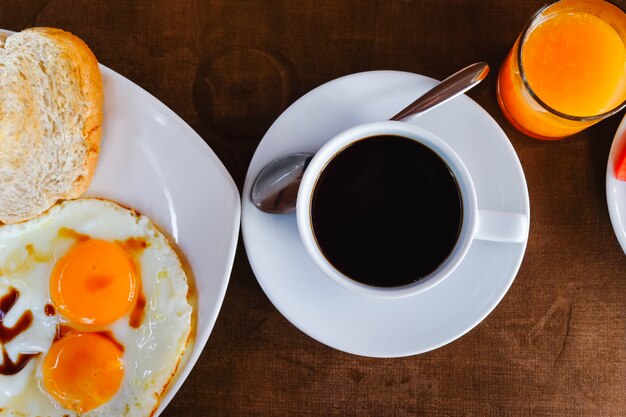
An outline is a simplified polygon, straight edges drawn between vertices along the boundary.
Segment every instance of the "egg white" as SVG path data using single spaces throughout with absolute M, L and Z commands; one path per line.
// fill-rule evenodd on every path
M 0 375 L 0 415 L 27 417 L 43 416 L 58 417 L 79 415 L 63 408 L 46 393 L 41 382 L 41 361 L 52 343 L 58 322 L 64 320 L 57 315 L 49 318 L 44 311 L 45 304 L 50 302 L 48 286 L 49 275 L 56 261 L 68 251 L 77 241 L 59 235 L 60 228 L 68 228 L 92 238 L 114 241 L 123 241 L 129 238 L 144 238 L 148 245 L 137 258 L 141 268 L 141 278 L 146 301 L 145 316 L 141 326 L 136 329 L 129 327 L 127 315 L 107 327 L 124 347 L 124 379 L 120 389 L 110 401 L 99 407 L 81 415 L 86 417 L 119 416 L 137 417 L 149 416 L 158 405 L 159 397 L 175 372 L 191 333 L 192 308 L 188 301 L 189 286 L 180 259 L 165 237 L 148 218 L 110 201 L 95 199 L 79 199 L 60 203 L 36 219 L 17 224 L 0 226 L 0 297 L 12 286 L 21 293 L 18 301 L 5 318 L 5 326 L 10 327 L 27 308 L 33 313 L 34 320 L 30 327 L 6 345 L 8 356 L 15 360 L 18 353 L 42 352 L 40 356 L 33 359 L 18 374 L 10 376 Z

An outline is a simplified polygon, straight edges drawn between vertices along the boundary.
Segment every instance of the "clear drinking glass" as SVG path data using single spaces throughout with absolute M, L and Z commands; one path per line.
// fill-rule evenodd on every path
M 541 139 L 559 139 L 576 133 L 619 111 L 626 106 L 626 14 L 616 6 L 603 0 L 561 0 L 550 4 L 537 11 L 527 24 L 500 68 L 497 85 L 498 102 L 503 112 L 514 127 L 529 136 Z

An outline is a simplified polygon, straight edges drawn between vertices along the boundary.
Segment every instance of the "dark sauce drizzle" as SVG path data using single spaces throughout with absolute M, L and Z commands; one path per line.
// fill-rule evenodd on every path
M 139 284 L 137 299 L 136 303 L 130 315 L 129 322 L 129 326 L 137 330 L 142 324 L 145 315 L 145 311 L 146 299 L 140 284 Z
M 137 259 L 148 246 L 148 244 L 144 238 L 131 237 L 123 241 L 116 241 L 116 243 L 126 250 L 130 254 L 132 255 L 132 261 L 136 276 L 138 277 L 137 284 L 137 291 L 136 302 L 130 314 L 129 321 L 129 325 L 131 328 L 138 329 L 143 323 L 145 312 L 146 299 L 143 290 L 141 280 L 141 268 Z
M 55 342 L 61 339 L 69 334 L 80 331 L 75 329 L 70 326 L 63 324 L 58 324 L 55 336 L 53 341 Z M 113 343 L 123 353 L 125 349 L 124 346 L 116 339 L 111 331 L 99 331 L 97 332 L 89 332 L 95 334 L 96 334 L 107 339 Z
M 73 328 L 67 325 L 62 324 L 58 324 L 57 327 L 55 336 L 53 340 L 53 342 L 55 342 L 61 339 L 74 330 Z
M 125 350 L 124 346 L 116 339 L 111 331 L 99 331 L 101 332 L 97 332 L 97 334 L 109 340 L 110 341 L 123 353 Z
M 0 298 L 0 343 L 2 343 L 2 354 L 3 362 L 0 366 L 0 374 L 5 375 L 12 375 L 16 374 L 33 358 L 41 354 L 39 353 L 19 353 L 14 363 L 6 350 L 5 345 L 14 339 L 18 335 L 28 329 L 33 320 L 33 313 L 29 310 L 24 312 L 12 327 L 6 327 L 4 324 L 4 319 L 8 313 L 15 304 L 19 298 L 19 293 L 16 288 L 10 287 L 9 293 Z
M 56 313 L 53 305 L 49 303 L 46 303 L 44 307 L 44 312 L 47 316 L 51 317 L 55 315 Z

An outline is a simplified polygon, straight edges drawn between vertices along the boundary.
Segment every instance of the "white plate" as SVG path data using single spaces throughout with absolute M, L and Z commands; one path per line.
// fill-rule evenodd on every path
M 623 251 L 626 253 L 626 182 L 618 180 L 614 174 L 614 163 L 618 150 L 626 145 L 626 115 L 619 126 L 614 137 L 608 159 L 606 175 L 606 187 L 607 203 L 610 217 L 615 234 Z
M 99 162 L 87 195 L 107 198 L 136 209 L 149 217 L 174 240 L 182 251 L 194 275 L 198 294 L 197 331 L 186 358 L 161 400 L 157 415 L 161 413 L 176 393 L 196 362 L 208 339 L 220 309 L 228 283 L 236 248 L 240 217 L 240 198 L 234 182 L 219 159 L 190 126 L 157 99 L 130 81 L 104 66 L 100 66 L 103 78 L 105 103 L 103 132 Z
M 373 298 L 353 293 L 335 284 L 322 273 L 308 256 L 299 239 L 295 215 L 273 215 L 262 213 L 253 206 L 250 199 L 251 186 L 259 171 L 273 159 L 295 152 L 314 152 L 337 133 L 361 123 L 385 120 L 436 84 L 435 80 L 415 74 L 391 71 L 377 71 L 350 75 L 322 85 L 298 100 L 279 117 L 266 134 L 255 153 L 248 171 L 243 192 L 242 231 L 249 260 L 260 285 L 278 310 L 299 329 L 320 342 L 345 352 L 372 357 L 399 357 L 425 352 L 447 344 L 473 328 L 493 310 L 509 288 L 520 266 L 527 243 L 502 243 L 474 241 L 465 260 L 452 275 L 436 287 L 411 297 L 393 300 Z M 529 215 L 528 191 L 522 169 L 514 150 L 504 132 L 482 108 L 465 95 L 414 120 L 415 124 L 432 131 L 453 147 L 466 164 L 475 182 L 479 208 L 517 212 Z

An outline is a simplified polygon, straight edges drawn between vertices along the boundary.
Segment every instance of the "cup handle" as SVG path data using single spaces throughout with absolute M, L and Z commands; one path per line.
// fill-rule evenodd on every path
M 527 241 L 528 236 L 528 217 L 524 214 L 509 212 L 486 210 L 478 210 L 477 223 L 475 239 L 489 241 L 514 243 Z

